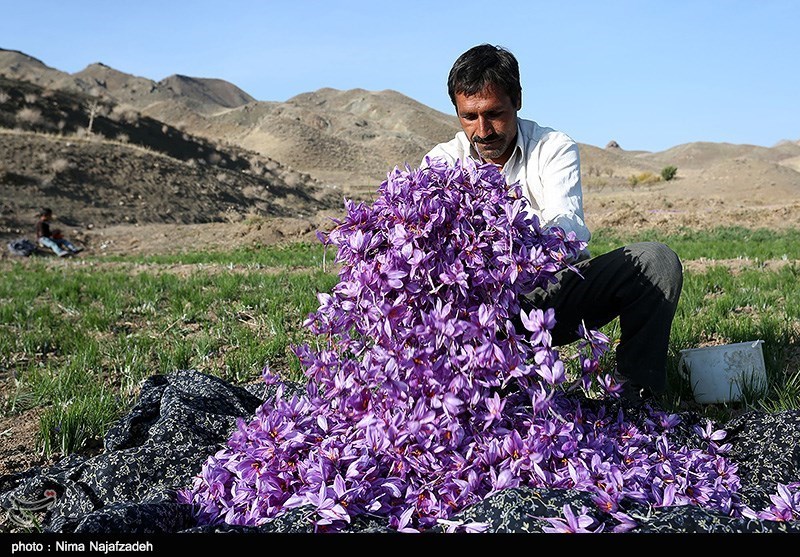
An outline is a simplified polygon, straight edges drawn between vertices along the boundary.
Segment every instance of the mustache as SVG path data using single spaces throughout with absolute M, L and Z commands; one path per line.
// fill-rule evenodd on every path
M 501 134 L 493 133 L 483 137 L 475 135 L 471 138 L 474 143 L 483 144 L 490 143 L 502 138 Z

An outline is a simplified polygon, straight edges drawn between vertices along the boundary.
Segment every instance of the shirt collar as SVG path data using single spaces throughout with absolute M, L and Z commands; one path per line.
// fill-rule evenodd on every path
M 517 158 L 522 156 L 524 152 L 523 146 L 524 142 L 522 135 L 521 127 L 518 123 L 515 146 L 510 157 L 505 163 L 504 168 L 509 168 L 514 165 Z

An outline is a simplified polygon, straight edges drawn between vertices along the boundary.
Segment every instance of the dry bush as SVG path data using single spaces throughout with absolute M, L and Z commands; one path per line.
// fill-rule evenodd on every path
M 586 172 L 587 176 L 600 176 L 601 171 L 599 167 L 595 165 L 589 165 Z
M 4 90 L 0 90 L 0 104 L 3 104 L 9 100 L 10 100 L 11 96 L 5 91 Z
M 42 114 L 40 110 L 36 108 L 24 107 L 17 112 L 16 117 L 17 122 L 31 126 L 35 126 L 39 124 L 43 121 Z
M 587 190 L 593 190 L 600 191 L 604 189 L 608 184 L 607 180 L 600 178 L 589 178 L 583 183 Z
M 630 176 L 628 181 L 631 186 L 635 186 L 641 184 L 650 184 L 655 183 L 661 181 L 661 176 L 656 175 L 651 172 L 642 172 L 644 173 L 635 174 Z
M 265 166 L 260 162 L 256 161 L 250 163 L 250 172 L 255 176 L 259 177 L 263 175 L 265 171 Z
M 217 152 L 213 152 L 208 155 L 208 162 L 213 165 L 219 165 L 222 160 L 222 156 Z
M 120 133 L 116 136 L 116 140 L 123 143 L 128 143 L 130 139 L 128 134 L 126 133 Z
M 50 169 L 54 175 L 58 175 L 70 169 L 71 165 L 67 159 L 63 158 L 57 158 L 50 163 Z
M 32 104 L 36 103 L 39 99 L 38 95 L 34 93 L 27 93 L 24 95 L 24 99 L 27 104 Z
M 131 106 L 122 104 L 123 105 L 115 105 L 112 109 L 109 115 L 109 118 L 116 122 L 127 123 L 133 124 L 137 123 L 140 117 L 140 113 Z

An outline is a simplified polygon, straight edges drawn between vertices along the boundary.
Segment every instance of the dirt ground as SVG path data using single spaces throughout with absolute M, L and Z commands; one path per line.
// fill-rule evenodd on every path
M 687 228 L 699 230 L 722 226 L 780 229 L 800 227 L 800 185 L 797 199 L 761 197 L 756 204 L 751 199 L 740 202 L 717 197 L 708 199 L 684 193 L 677 189 L 668 192 L 664 186 L 653 187 L 648 190 L 628 191 L 623 190 L 594 192 L 590 190 L 584 194 L 586 220 L 590 229 L 609 228 L 625 233 L 641 230 L 654 229 L 668 233 Z M 240 222 L 181 225 L 158 224 L 110 226 L 92 230 L 72 230 L 72 236 L 87 246 L 87 254 L 139 254 L 174 253 L 201 247 L 213 249 L 246 245 L 269 245 L 299 241 L 316 242 L 316 231 L 332 227 L 332 219 L 343 217 L 342 211 L 327 211 L 310 218 L 270 218 L 245 219 Z

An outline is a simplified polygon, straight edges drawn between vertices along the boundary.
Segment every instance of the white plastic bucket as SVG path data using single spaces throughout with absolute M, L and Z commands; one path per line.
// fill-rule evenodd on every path
M 752 393 L 759 393 L 766 389 L 767 380 L 762 347 L 764 340 L 758 340 L 725 345 L 712 346 L 681 350 L 679 369 L 686 374 L 690 382 L 696 402 L 704 404 L 711 403 L 721 403 L 741 400 L 743 392 Z

